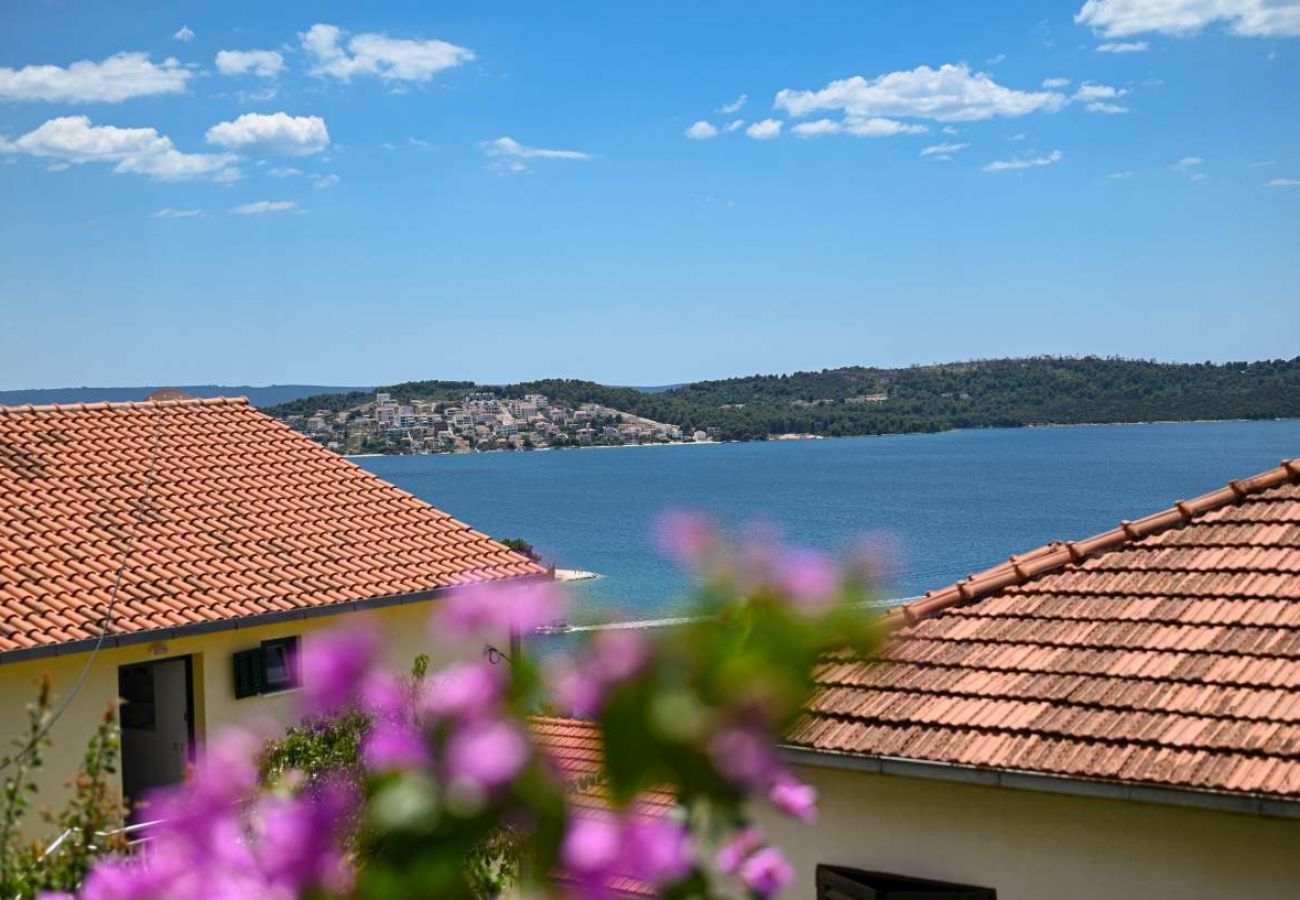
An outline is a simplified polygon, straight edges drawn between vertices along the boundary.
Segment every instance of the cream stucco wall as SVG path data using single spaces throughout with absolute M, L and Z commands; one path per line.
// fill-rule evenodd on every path
M 83 685 L 49 734 L 53 745 L 45 751 L 44 772 L 36 779 L 41 791 L 37 803 L 58 807 L 66 796 L 65 782 L 74 775 L 87 741 L 108 704 L 117 698 L 119 665 L 192 655 L 195 710 L 195 735 L 201 751 L 203 739 L 226 725 L 269 720 L 282 726 L 297 721 L 298 690 L 235 700 L 231 654 L 258 646 L 263 640 L 298 635 L 308 639 L 311 634 L 334 627 L 355 627 L 368 622 L 382 634 L 385 662 L 395 671 L 406 673 L 419 652 L 431 654 L 431 671 L 459 657 L 475 656 L 484 650 L 481 642 L 452 649 L 435 644 L 429 637 L 428 619 L 435 601 L 422 601 L 365 611 L 310 618 L 119 647 L 105 646 L 96 656 Z M 25 734 L 26 720 L 23 709 L 34 697 L 43 672 L 53 677 L 56 707 L 67 696 L 90 656 L 84 652 L 0 665 L 0 756 L 8 755 L 14 739 Z M 495 645 L 508 653 L 507 638 Z
M 801 765 L 799 775 L 819 789 L 821 814 L 815 825 L 802 825 L 768 812 L 758 813 L 765 833 L 788 853 L 798 870 L 798 880 L 784 897 L 813 898 L 815 865 L 822 863 L 996 888 L 998 900 L 1092 900 L 1097 898 L 1279 900 L 1300 897 L 1300 821 L 1108 799 L 1089 798 Z

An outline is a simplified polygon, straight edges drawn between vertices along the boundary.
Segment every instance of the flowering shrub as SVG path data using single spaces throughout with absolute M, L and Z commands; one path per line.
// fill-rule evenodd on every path
M 304 711 L 323 723 L 345 723 L 322 764 L 306 777 L 291 764 L 296 744 L 280 742 L 275 764 L 259 756 L 271 784 L 258 786 L 259 739 L 243 731 L 215 740 L 188 785 L 154 799 L 150 816 L 164 819 L 142 857 L 107 860 L 95 868 L 81 890 L 87 900 L 260 896 L 470 897 L 510 889 L 525 895 L 605 897 L 615 885 L 639 884 L 667 897 L 769 897 L 790 882 L 793 870 L 776 848 L 767 846 L 748 816 L 754 802 L 766 802 L 805 822 L 816 816 L 816 794 L 781 765 L 775 748 L 810 694 L 812 669 L 821 653 L 848 647 L 870 653 L 877 634 L 862 605 L 870 572 L 861 560 L 842 566 L 759 533 L 733 543 L 698 517 L 681 515 L 664 520 L 660 540 L 668 554 L 700 575 L 692 622 L 668 631 L 605 631 L 573 652 L 536 662 L 518 654 L 501 662 L 467 661 L 413 680 L 395 677 L 378 666 L 379 640 L 354 626 L 308 642 L 303 659 Z M 439 604 L 431 626 L 434 639 L 462 646 L 536 629 L 563 614 L 563 597 L 555 584 L 540 582 L 459 590 Z M 592 719 L 603 738 L 603 766 L 598 777 L 568 784 L 532 739 L 527 716 L 543 706 Z

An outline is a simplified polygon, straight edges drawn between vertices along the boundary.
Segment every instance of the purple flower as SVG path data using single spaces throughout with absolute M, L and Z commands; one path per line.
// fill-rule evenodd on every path
M 806 823 L 814 821 L 817 816 L 817 791 L 812 786 L 802 783 L 787 773 L 781 773 L 775 779 L 768 792 L 769 800 L 778 808 L 790 815 Z
M 614 870 L 620 858 L 622 842 L 619 826 L 610 817 L 579 814 L 570 821 L 561 852 L 562 860 L 567 869 L 581 880 L 596 876 L 602 882 Z
M 629 678 L 644 666 L 648 657 L 645 641 L 639 634 L 628 630 L 613 630 L 598 633 L 592 644 L 592 664 L 598 677 L 607 687 Z
M 532 581 L 512 584 L 496 583 L 477 584 L 454 591 L 442 603 L 434 617 L 435 639 L 445 643 L 447 638 L 482 637 L 501 639 L 513 633 L 524 634 L 562 618 L 566 606 L 564 593 L 552 582 Z
M 682 879 L 692 870 L 691 847 L 688 832 L 682 824 L 663 815 L 638 814 L 631 817 L 624 832 L 623 858 L 630 864 L 633 873 L 637 878 L 655 885 L 671 884 Z
M 424 686 L 421 707 L 423 711 L 437 719 L 452 717 L 468 719 L 482 716 L 494 710 L 504 687 L 500 670 L 486 662 L 476 661 L 455 664 L 432 678 Z
M 333 713 L 354 703 L 374 664 L 380 642 L 374 631 L 364 627 L 352 626 L 346 630 L 336 629 L 306 638 L 302 662 L 304 707 L 309 714 L 316 715 Z
M 519 728 L 509 722 L 488 720 L 469 723 L 454 731 L 448 741 L 447 752 L 448 779 L 452 781 L 465 781 L 486 790 L 498 787 L 511 780 L 528 760 L 529 744 Z
M 378 720 L 364 738 L 361 750 L 363 759 L 367 767 L 374 772 L 389 772 L 419 769 L 429 762 L 428 748 L 423 735 L 416 729 L 405 722 L 386 720 Z
M 740 867 L 740 876 L 747 886 L 761 897 L 769 897 L 790 884 L 794 879 L 795 873 L 792 867 L 780 852 L 772 847 L 765 847 L 752 854 Z
M 667 557 L 680 565 L 693 568 L 702 568 L 718 548 L 718 539 L 712 523 L 704 514 L 681 510 L 668 512 L 660 516 L 655 526 L 656 543 Z
M 771 740 L 759 730 L 745 727 L 730 727 L 723 730 L 714 737 L 709 746 L 710 755 L 717 769 L 738 785 L 744 787 L 760 786 L 769 780 L 776 766 L 776 762 Z
M 740 830 L 719 852 L 715 861 L 718 869 L 727 874 L 734 874 L 738 872 L 741 866 L 750 855 L 763 844 L 763 834 L 756 828 L 751 826 Z
M 562 711 L 570 715 L 593 714 L 598 712 L 603 704 L 605 689 L 602 679 L 589 667 L 580 667 L 568 656 L 558 655 L 547 660 L 545 664 L 545 679 Z
M 835 565 L 828 557 L 812 551 L 800 549 L 791 549 L 784 552 L 776 561 L 776 587 L 787 595 L 794 607 L 807 614 L 824 614 L 834 604 L 840 589 L 839 574 Z
M 354 794 L 340 783 L 330 783 L 317 794 L 305 794 L 293 800 L 271 800 L 261 804 L 258 849 L 260 867 L 268 883 L 297 897 L 315 888 L 337 893 L 347 890 L 351 884 L 351 872 L 339 851 L 339 832 L 355 803 Z

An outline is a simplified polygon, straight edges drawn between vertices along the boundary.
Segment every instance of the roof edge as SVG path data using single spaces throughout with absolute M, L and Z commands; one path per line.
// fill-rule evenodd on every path
M 0 416 L 9 415 L 53 413 L 74 413 L 78 412 L 116 410 L 127 411 L 139 409 L 161 409 L 177 407 L 210 406 L 251 406 L 247 397 L 232 397 L 189 398 L 174 400 L 110 401 L 43 404 L 39 405 L 28 404 L 16 406 L 8 406 L 0 405 Z
M 1231 481 L 1224 487 L 1185 501 L 1176 501 L 1171 507 L 1133 521 L 1122 520 L 1118 527 L 1078 541 L 1064 542 L 1056 541 L 1022 554 L 1012 556 L 1007 562 L 977 573 L 944 588 L 928 592 L 919 599 L 892 609 L 883 618 L 887 628 L 905 627 L 954 607 L 980 599 L 1011 586 L 1019 585 L 1092 556 L 1142 539 L 1152 534 L 1193 521 L 1198 516 L 1291 481 L 1300 481 L 1300 457 L 1282 461 L 1279 466 L 1245 479 Z
M 1192 808 L 1273 818 L 1300 819 L 1300 798 L 1191 789 L 1048 774 L 1022 770 L 983 768 L 951 763 L 820 750 L 789 744 L 778 747 L 779 756 L 787 763 L 875 774 L 956 782 L 981 786 Z

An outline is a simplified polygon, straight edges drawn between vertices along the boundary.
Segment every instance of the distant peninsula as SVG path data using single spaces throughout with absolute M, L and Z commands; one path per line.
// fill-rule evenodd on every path
M 737 441 L 935 432 L 957 429 L 1131 422 L 1300 418 L 1300 359 L 1188 364 L 1101 357 L 1033 357 L 978 360 L 901 368 L 848 367 L 782 375 L 758 375 L 683 384 L 666 389 L 615 387 L 582 380 L 550 379 L 506 385 L 485 385 L 467 381 L 414 381 L 379 388 L 318 394 L 264 407 L 266 411 L 338 452 L 399 454 L 710 441 Z

